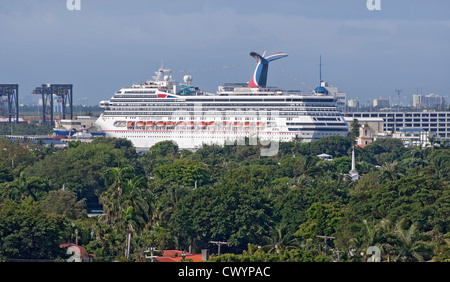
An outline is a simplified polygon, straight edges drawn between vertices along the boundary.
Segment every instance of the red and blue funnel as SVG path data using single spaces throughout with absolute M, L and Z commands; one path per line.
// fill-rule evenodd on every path
M 257 63 L 254 73 L 250 82 L 249 83 L 248 87 L 255 88 L 265 88 L 266 86 L 269 62 L 286 57 L 289 54 L 281 52 L 280 52 L 267 56 L 264 57 L 252 51 L 249 55 L 256 59 Z

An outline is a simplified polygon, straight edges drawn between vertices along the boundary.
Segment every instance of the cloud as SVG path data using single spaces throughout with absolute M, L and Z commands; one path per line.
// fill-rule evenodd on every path
M 0 74 L 4 79 L 21 80 L 33 84 L 54 80 L 77 81 L 79 91 L 107 98 L 118 88 L 150 77 L 162 61 L 168 66 L 176 70 L 198 69 L 207 71 L 196 71 L 194 81 L 203 89 L 213 91 L 223 82 L 248 81 L 254 66 L 254 60 L 248 56 L 249 51 L 272 52 L 284 51 L 290 53 L 287 59 L 278 61 L 270 68 L 269 83 L 290 88 L 306 85 L 312 89 L 316 86 L 318 78 L 318 59 L 320 54 L 324 55 L 325 63 L 324 74 L 337 85 L 341 85 L 349 92 L 364 91 L 377 97 L 383 94 L 378 82 L 370 79 L 375 76 L 390 88 L 393 83 L 392 77 L 402 70 L 403 84 L 409 79 L 413 83 L 422 79 L 416 76 L 423 74 L 415 69 L 427 69 L 427 77 L 434 76 L 422 83 L 437 85 L 436 80 L 444 81 L 443 76 L 448 74 L 448 67 L 434 64 L 449 61 L 450 38 L 444 35 L 449 34 L 450 22 L 441 10 L 448 4 L 441 2 L 442 7 L 436 4 L 423 16 L 415 17 L 412 8 L 384 1 L 381 13 L 368 12 L 363 1 L 287 1 L 275 5 L 267 1 L 253 1 L 227 2 L 195 0 L 185 1 L 115 1 L 82 0 L 82 11 L 67 11 L 64 0 L 42 1 L 18 1 L 6 1 L 0 12 L 0 31 L 7 44 L 1 44 L 0 60 L 9 67 L 0 70 Z M 222 66 L 240 66 L 226 69 Z M 353 95 L 362 97 L 361 92 Z M 448 89 L 448 83 L 441 88 Z

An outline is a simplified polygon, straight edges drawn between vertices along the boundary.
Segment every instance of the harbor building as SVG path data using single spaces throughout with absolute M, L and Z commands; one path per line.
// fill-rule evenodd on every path
M 361 121 L 365 118 L 380 118 L 383 120 L 382 131 L 391 134 L 401 130 L 407 131 L 416 130 L 423 130 L 424 132 L 428 132 L 429 137 L 433 137 L 437 140 L 450 140 L 450 112 L 446 111 L 437 111 L 427 110 L 429 111 L 415 112 L 408 111 L 402 112 L 347 112 L 343 115 L 348 123 L 348 118 L 356 118 Z

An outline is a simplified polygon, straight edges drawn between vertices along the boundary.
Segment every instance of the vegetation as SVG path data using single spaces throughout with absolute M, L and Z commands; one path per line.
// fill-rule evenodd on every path
M 77 242 L 95 256 L 95 261 L 147 261 L 144 251 L 149 248 L 189 250 L 216 249 L 209 241 L 228 241 L 222 247 L 220 256 L 212 256 L 210 261 L 324 262 L 337 260 L 344 261 L 366 261 L 371 258 L 370 247 L 379 248 L 381 261 L 450 261 L 450 232 L 449 228 L 450 196 L 450 150 L 442 145 L 423 148 L 406 148 L 396 139 L 377 140 L 367 147 L 355 149 L 356 168 L 362 176 L 360 180 L 352 182 L 347 176 L 351 162 L 352 139 L 332 136 L 308 144 L 297 140 L 281 143 L 277 156 L 265 157 L 260 154 L 261 147 L 248 145 L 204 146 L 195 152 L 180 149 L 171 141 L 160 142 L 142 154 L 137 154 L 131 143 L 123 139 L 99 138 L 90 143 L 71 142 L 68 148 L 60 150 L 26 141 L 22 142 L 0 139 L 0 260 L 66 260 L 67 256 L 59 244 Z M 89 211 L 104 210 L 104 216 L 87 217 Z M 316 156 L 323 153 L 333 156 L 333 161 L 321 160 Z M 130 253 L 127 252 L 127 237 L 131 239 Z
M 0 135 L 46 135 L 53 134 L 53 126 L 45 124 L 41 125 L 22 123 L 18 123 L 20 124 L 0 124 Z

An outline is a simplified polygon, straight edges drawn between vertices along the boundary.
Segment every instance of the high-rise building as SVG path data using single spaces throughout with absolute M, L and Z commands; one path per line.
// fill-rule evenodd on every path
M 424 108 L 432 108 L 446 105 L 446 101 L 445 97 L 432 93 L 427 95 L 419 94 L 414 94 L 413 97 L 413 106 L 417 108 L 423 107 Z
M 384 99 L 380 97 L 379 99 L 374 99 L 373 102 L 373 107 L 389 107 L 390 105 L 390 103 L 388 99 Z

